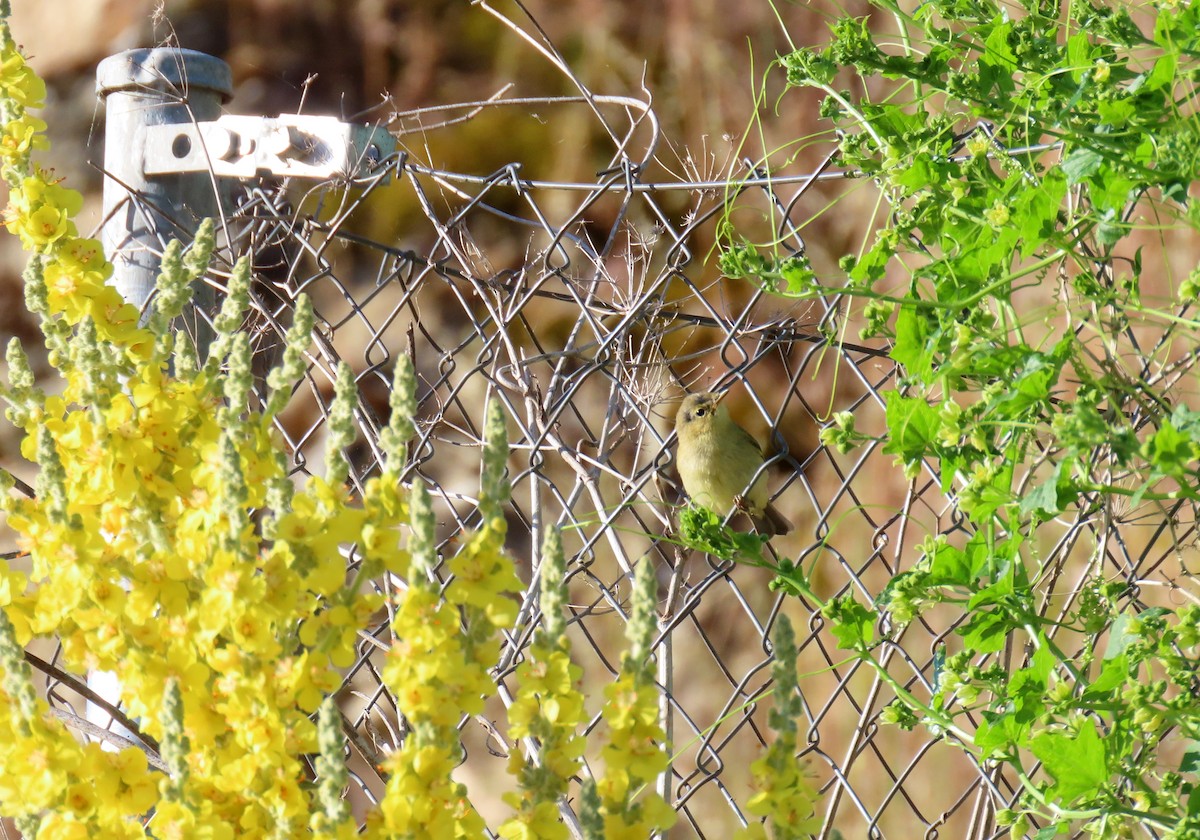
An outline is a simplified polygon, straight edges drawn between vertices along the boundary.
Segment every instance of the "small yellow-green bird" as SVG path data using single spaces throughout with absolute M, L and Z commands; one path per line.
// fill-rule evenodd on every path
M 765 471 L 759 474 L 752 487 L 747 487 L 764 460 L 762 448 L 752 435 L 734 421 L 721 401 L 724 394 L 706 392 L 686 396 L 676 414 L 676 430 L 678 438 L 677 466 L 685 491 L 694 502 L 725 517 L 736 508 L 749 514 L 756 530 L 763 534 L 776 535 L 787 533 L 794 526 L 769 502 Z

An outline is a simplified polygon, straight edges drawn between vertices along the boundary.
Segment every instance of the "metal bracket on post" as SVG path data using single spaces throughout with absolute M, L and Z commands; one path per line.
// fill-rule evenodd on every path
M 396 151 L 395 139 L 382 128 L 342 123 L 335 118 L 295 115 L 268 118 L 219 114 L 233 93 L 230 66 L 212 55 L 176 48 L 128 50 L 103 60 L 97 68 L 97 93 L 106 104 L 106 117 L 103 245 L 114 268 L 114 284 L 125 300 L 143 309 L 153 290 L 159 271 L 161 250 L 171 238 L 190 240 L 202 218 L 219 216 L 229 208 L 229 179 L 243 180 L 267 176 L 293 178 L 354 180 Z M 196 303 L 202 307 L 213 304 L 207 286 L 197 289 Z
M 325 180 L 332 178 L 356 179 L 371 172 L 378 163 L 395 151 L 395 139 L 382 128 L 344 123 L 332 117 L 297 115 L 282 115 L 276 118 L 227 115 L 211 122 L 146 127 L 145 171 L 149 176 L 208 171 L 221 178 L 249 179 L 268 176 Z

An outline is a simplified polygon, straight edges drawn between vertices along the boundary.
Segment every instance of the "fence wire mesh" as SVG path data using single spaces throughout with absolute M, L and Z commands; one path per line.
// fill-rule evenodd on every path
M 574 648 L 596 713 L 601 687 L 616 675 L 632 570 L 638 563 L 655 563 L 660 581 L 659 675 L 674 761 L 663 790 L 695 836 L 720 837 L 748 818 L 749 764 L 768 740 L 770 629 L 781 608 L 807 628 L 801 642 L 809 751 L 826 791 L 827 823 L 854 837 L 953 826 L 952 834 L 978 832 L 1013 789 L 979 766 L 961 787 L 923 783 L 955 757 L 930 739 L 896 737 L 876 724 L 880 709 L 890 698 L 877 678 L 843 661 L 819 617 L 768 592 L 766 575 L 682 550 L 674 538 L 673 506 L 681 501 L 671 460 L 673 403 L 688 390 L 734 388 L 743 422 L 759 429 L 806 428 L 812 445 L 797 450 L 774 434 L 777 501 L 801 524 L 793 536 L 774 540 L 772 550 L 818 565 L 822 589 L 830 594 L 852 588 L 870 598 L 910 552 L 913 534 L 956 529 L 953 510 L 930 477 L 915 486 L 877 481 L 890 468 L 876 448 L 848 461 L 815 444 L 815 431 L 834 409 L 856 411 L 860 428 L 882 428 L 882 389 L 895 375 L 884 348 L 838 343 L 844 317 L 835 298 L 798 308 L 714 276 L 704 257 L 731 190 L 756 191 L 794 250 L 803 251 L 796 210 L 811 175 L 789 184 L 752 170 L 720 183 L 653 182 L 654 114 L 644 102 L 589 96 L 521 104 L 525 107 L 589 107 L 613 141 L 612 166 L 590 185 L 523 180 L 518 163 L 486 177 L 439 170 L 404 152 L 352 197 L 326 186 L 288 205 L 279 191 L 253 190 L 239 209 L 236 251 L 278 255 L 278 266 L 263 266 L 255 331 L 264 355 L 279 342 L 292 300 L 303 291 L 315 299 L 319 320 L 310 370 L 281 430 L 300 473 L 321 460 L 322 434 L 337 361 L 353 365 L 360 387 L 360 442 L 349 456 L 358 486 L 376 469 L 377 433 L 386 421 L 386 396 L 396 355 L 410 354 L 419 373 L 420 429 L 405 479 L 424 481 L 439 500 L 445 543 L 477 523 L 475 499 L 484 401 L 498 398 L 506 408 L 511 436 L 510 548 L 530 582 L 521 624 L 505 647 L 495 675 L 503 682 L 516 666 L 536 624 L 537 548 L 547 525 L 566 529 Z M 359 662 L 346 675 L 347 706 L 367 758 L 387 753 L 399 739 L 396 709 L 380 681 L 380 660 L 389 642 L 387 621 L 365 629 Z M 421 225 L 398 242 L 383 242 L 357 231 L 359 218 L 395 190 L 422 210 Z M 480 781 L 512 744 L 485 719 L 468 724 L 466 773 Z M 950 628 L 929 626 L 890 658 L 909 687 L 929 684 L 933 643 Z M 684 213 L 663 207 L 668 190 L 687 195 Z M 364 765 L 359 772 L 364 791 L 382 788 Z
M 885 344 L 853 344 L 854 318 L 837 296 L 799 304 L 717 275 L 711 251 L 732 199 L 769 220 L 782 247 L 801 254 L 805 226 L 841 192 L 861 185 L 825 164 L 813 171 L 768 170 L 737 163 L 709 177 L 673 176 L 659 154 L 667 147 L 648 99 L 596 95 L 576 80 L 578 95 L 537 99 L 494 99 L 393 116 L 403 150 L 357 185 L 246 184 L 227 221 L 229 256 L 253 252 L 257 271 L 250 331 L 263 372 L 274 359 L 298 294 L 311 296 L 318 316 L 308 367 L 278 428 L 298 476 L 321 462 L 337 363 L 351 364 L 359 386 L 358 441 L 346 454 L 356 488 L 378 470 L 378 432 L 386 425 L 388 389 L 396 357 L 408 354 L 418 370 L 419 417 L 404 480 L 425 482 L 435 497 L 444 548 L 478 523 L 477 493 L 484 404 L 500 400 L 509 421 L 511 497 L 508 545 L 528 584 L 519 620 L 494 668 L 502 696 L 537 624 L 538 553 L 547 526 L 565 529 L 572 646 L 596 727 L 604 685 L 617 674 L 633 568 L 651 562 L 659 575 L 659 633 L 654 647 L 672 763 L 659 788 L 681 817 L 671 836 L 724 837 L 749 820 L 750 764 L 769 741 L 771 627 L 784 611 L 799 629 L 804 754 L 821 789 L 826 837 L 1000 837 L 994 816 L 1018 794 L 1019 784 L 1001 765 L 977 763 L 927 731 L 902 732 L 879 721 L 893 693 L 879 675 L 846 656 L 811 605 L 770 591 L 766 574 L 689 551 L 676 541 L 675 509 L 682 499 L 672 461 L 674 404 L 688 391 L 731 389 L 734 415 L 770 443 L 772 496 L 797 526 L 768 549 L 802 563 L 823 597 L 851 591 L 868 601 L 918 554 L 914 547 L 932 533 L 962 543 L 972 532 L 932 469 L 908 481 L 877 442 L 845 456 L 819 445 L 817 433 L 836 411 L 851 411 L 865 434 L 884 434 L 884 393 L 898 377 Z M 519 160 L 489 175 L 438 168 L 437 132 L 452 132 L 492 109 L 511 109 L 531 121 L 582 108 L 607 146 L 608 163 L 590 184 L 526 178 Z M 1084 572 L 1121 576 L 1136 585 L 1164 577 L 1180 545 L 1195 539 L 1194 516 L 1179 504 L 1132 537 L 1104 510 L 1085 510 L 1060 526 L 1060 539 L 1044 551 L 1044 613 L 1061 615 L 1071 608 Z M 347 721 L 355 806 L 363 810 L 384 788 L 378 765 L 405 735 L 380 673 L 391 638 L 386 614 L 360 632 L 359 656 L 338 692 Z M 880 655 L 893 678 L 918 697 L 931 694 L 937 651 L 952 642 L 960 615 L 942 606 L 887 642 Z M 513 743 L 489 712 L 462 726 L 467 757 L 459 772 L 473 791 L 487 791 Z M 49 696 L 61 709 L 95 693 L 48 661 Z M 1026 651 L 1005 649 L 998 658 L 1007 669 L 1021 667 Z

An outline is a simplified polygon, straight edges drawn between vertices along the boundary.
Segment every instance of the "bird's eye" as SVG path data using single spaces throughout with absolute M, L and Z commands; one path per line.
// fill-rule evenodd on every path
M 695 417 L 703 417 L 706 413 L 706 408 L 697 408 L 695 412 Z

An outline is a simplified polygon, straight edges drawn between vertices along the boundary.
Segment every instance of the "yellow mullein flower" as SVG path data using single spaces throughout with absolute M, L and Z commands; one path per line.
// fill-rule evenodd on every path
M 10 162 L 18 162 L 29 155 L 32 150 L 48 148 L 48 142 L 43 134 L 47 127 L 43 121 L 29 115 L 25 115 L 6 124 L 0 134 L 0 158 Z
M 10 100 L 24 108 L 41 108 L 46 95 L 46 85 L 26 63 L 24 57 L 14 49 L 6 48 L 0 55 L 0 97 Z

